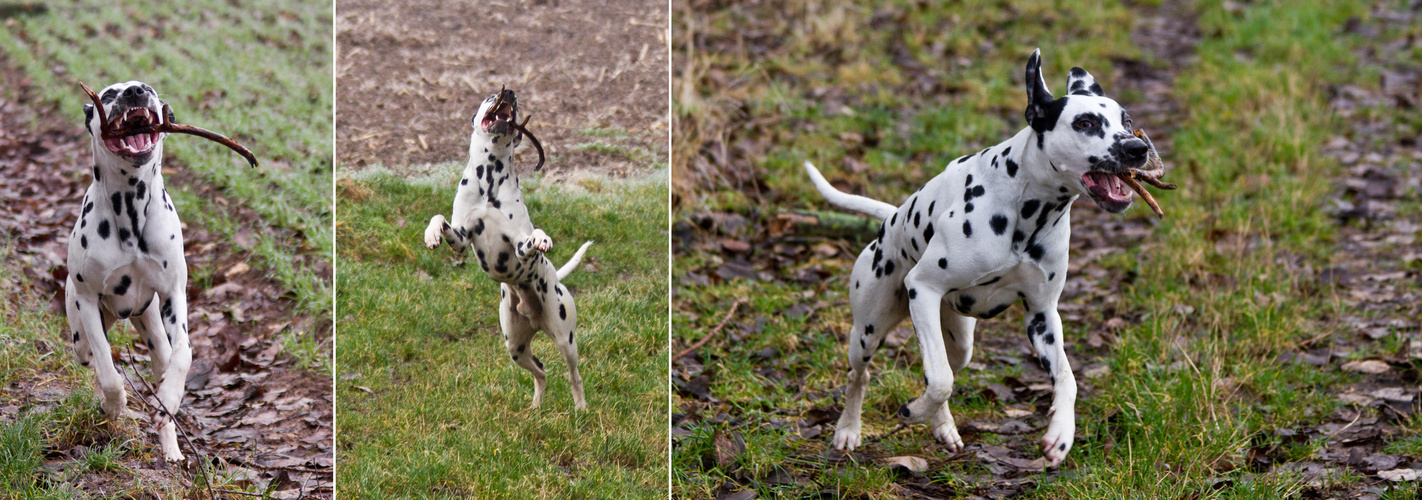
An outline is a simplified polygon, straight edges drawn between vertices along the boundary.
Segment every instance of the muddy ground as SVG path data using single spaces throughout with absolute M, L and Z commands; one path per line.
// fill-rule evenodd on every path
M 618 175 L 647 169 L 646 155 L 664 159 L 667 146 L 667 3 L 643 0 L 589 1 L 553 0 L 482 2 L 442 2 L 427 0 L 394 3 L 365 0 L 343 0 L 337 4 L 337 161 L 343 168 L 360 169 L 376 163 L 391 167 L 467 160 L 470 121 L 482 100 L 505 86 L 516 91 L 522 114 L 532 119 L 528 127 L 544 144 L 553 171 L 588 170 Z M 526 143 L 519 157 L 530 166 L 538 157 Z M 579 147 L 595 141 L 613 148 Z M 593 136 L 585 132 L 594 129 L 606 130 Z
M 1416 359 L 1422 356 L 1422 341 L 1417 341 L 1422 298 L 1398 290 L 1398 283 L 1422 279 L 1416 264 L 1422 256 L 1416 244 L 1422 219 L 1415 211 L 1397 210 L 1397 205 L 1422 190 L 1422 145 L 1414 138 L 1391 141 L 1389 119 L 1368 118 L 1365 107 L 1415 109 L 1422 98 L 1422 69 L 1395 64 L 1394 54 L 1411 46 L 1412 40 L 1386 40 L 1358 54 L 1364 64 L 1386 68 L 1381 91 L 1350 86 L 1330 90 L 1330 103 L 1348 125 L 1323 150 L 1345 166 L 1346 175 L 1339 179 L 1335 213 L 1341 235 L 1330 269 L 1300 268 L 1282 261 L 1280 272 L 1314 272 L 1335 286 L 1350 316 L 1311 318 L 1321 325 L 1343 325 L 1355 335 L 1335 335 L 1302 343 L 1280 361 L 1368 373 L 1364 382 L 1342 390 L 1339 399 L 1351 403 L 1311 428 L 1281 429 L 1283 439 L 1305 441 L 1327 435 L 1324 446 L 1307 462 L 1285 462 L 1280 446 L 1251 448 L 1244 463 L 1231 465 L 1256 471 L 1285 470 L 1304 474 L 1304 498 L 1377 498 L 1386 482 L 1376 475 L 1379 471 L 1420 465 L 1381 449 L 1404 435 L 1397 424 L 1415 419 L 1422 407 L 1405 389 L 1417 385 Z M 1097 264 L 1096 260 L 1144 243 L 1151 234 L 1150 218 L 1139 216 L 1121 218 L 1080 199 L 1073 211 L 1072 258 L 1060 309 L 1063 321 L 1099 325 L 1086 339 L 1077 339 L 1070 350 L 1082 399 L 1092 398 L 1091 372 L 1105 368 L 1116 329 L 1130 321 L 1115 289 L 1128 278 Z M 726 279 L 775 276 L 771 271 L 802 262 L 796 256 L 859 250 L 785 235 L 774 226 L 774 214 L 691 213 L 678 215 L 673 234 L 674 254 L 723 253 L 724 264 L 702 269 L 676 268 L 673 286 L 688 287 Z M 1178 2 L 1167 1 L 1157 8 L 1137 7 L 1140 22 L 1132 28 L 1143 52 L 1166 64 L 1118 60 L 1125 70 L 1111 85 L 1115 92 L 1136 91 L 1145 97 L 1128 105 L 1136 126 L 1148 130 L 1163 158 L 1171 158 L 1172 134 L 1181 112 L 1170 91 L 1179 68 L 1187 68 L 1199 39 L 1194 13 Z M 965 480 L 985 486 L 971 493 L 993 498 L 1012 497 L 1034 491 L 1037 484 L 1065 471 L 1041 471 L 1036 448 L 1029 443 L 1017 450 L 997 446 L 953 458 L 978 463 L 993 475 Z M 698 356 L 691 355 L 673 362 L 673 379 L 687 404 L 675 409 L 673 436 L 688 436 L 698 419 L 738 419 L 719 411 L 707 387 Z M 979 323 L 975 359 L 990 364 L 1030 358 L 1013 325 L 992 321 Z M 1394 332 L 1413 339 L 1405 350 L 1375 360 L 1381 364 L 1343 366 L 1347 354 Z M 1044 371 L 1025 369 L 1019 386 L 987 388 L 1008 401 L 1032 401 L 1048 396 L 1039 386 L 1048 380 Z M 839 407 L 814 407 L 800 416 L 801 435 L 822 440 L 833 434 Z M 894 333 L 882 356 L 896 371 L 918 357 L 907 321 Z M 1371 23 L 1350 23 L 1348 29 L 1376 35 L 1384 23 L 1399 26 L 1420 22 L 1418 11 L 1395 11 L 1379 6 Z M 903 475 L 899 484 L 907 497 L 930 498 L 964 493 L 945 489 L 918 473 Z M 964 436 L 1028 428 L 1019 418 L 959 423 Z M 1321 487 L 1320 478 L 1346 469 L 1366 478 L 1343 491 Z M 747 314 L 729 320 L 726 331 L 754 332 L 762 320 Z M 728 481 L 718 492 L 725 499 L 760 481 L 748 476 Z M 810 314 L 823 307 L 848 307 L 812 297 L 789 313 Z M 742 133 L 756 125 L 731 121 L 724 141 L 740 145 Z M 743 165 L 762 151 L 738 146 L 728 154 L 743 157 L 725 163 Z M 812 268 L 788 279 L 810 284 L 828 277 Z M 758 186 L 755 172 L 720 172 Z M 773 204 L 780 194 L 759 191 L 752 197 Z M 1378 417 L 1363 417 L 1364 407 L 1376 408 Z M 829 396 L 806 394 L 806 401 Z M 1222 239 L 1218 245 L 1240 244 Z M 674 353 L 688 346 L 673 345 Z
M 293 314 L 293 295 L 263 272 L 244 249 L 254 243 L 240 232 L 232 243 L 191 222 L 184 222 L 188 269 L 215 268 L 211 286 L 200 288 L 190 281 L 187 293 L 194 359 L 179 420 L 198 453 L 179 437 L 188 458 L 201 457 L 265 490 L 274 480 L 278 498 L 330 498 L 332 494 L 333 441 L 331 380 L 327 374 L 297 369 L 295 358 L 283 351 L 282 336 L 312 331 L 324 346 L 333 327 L 329 318 Z M 0 85 L 11 90 L 12 100 L 0 99 L 0 213 L 0 234 L 16 246 L 17 263 L 33 289 L 4 291 L 8 301 L 13 294 L 36 294 L 50 304 L 48 311 L 61 319 L 68 237 L 80 211 L 78 203 L 89 183 L 92 154 L 77 111 L 32 105 L 40 99 L 28 79 L 0 57 Z M 191 485 L 193 468 L 173 469 L 155 460 L 138 460 L 130 454 L 121 460 L 128 472 L 83 474 L 74 483 L 93 495 L 111 495 L 142 484 Z M 52 376 L 42 375 L 0 390 L 0 420 L 11 420 L 22 412 L 50 408 L 69 391 L 89 391 L 88 385 L 56 388 Z M 163 164 L 169 190 L 186 189 L 226 207 L 235 221 L 256 221 L 256 214 L 170 160 Z M 140 342 L 113 346 L 134 385 L 148 375 L 146 349 Z M 56 477 L 68 461 L 81 458 L 87 448 L 105 444 L 106 436 L 46 451 Z M 327 255 L 310 251 L 300 257 L 329 283 L 331 265 Z M 129 408 L 147 416 L 151 392 L 144 387 L 140 400 L 131 388 Z M 70 356 L 69 346 L 35 341 L 36 350 Z M 156 435 L 140 420 L 138 438 L 156 449 Z

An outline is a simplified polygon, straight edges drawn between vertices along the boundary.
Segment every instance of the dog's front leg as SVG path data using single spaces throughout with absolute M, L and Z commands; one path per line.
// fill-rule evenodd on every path
M 524 236 L 516 245 L 516 254 L 519 259 L 527 261 L 530 257 L 534 257 L 550 250 L 553 244 L 550 237 L 541 229 L 535 228 L 532 232 Z
M 116 370 L 106 334 L 105 321 L 96 297 L 75 293 L 67 293 L 66 307 L 69 324 L 75 338 L 76 348 L 82 343 L 89 351 L 79 357 L 84 364 L 92 366 L 95 371 L 97 388 L 96 393 L 100 400 L 100 411 L 112 422 L 118 422 L 126 406 L 126 395 L 121 374 Z
M 947 422 L 953 422 L 944 405 L 951 394 L 954 377 L 943 335 L 940 305 L 946 292 L 946 286 L 942 270 L 917 264 L 908 274 L 904 281 L 909 301 L 909 311 L 920 345 L 927 387 L 921 396 L 900 407 L 897 414 L 902 422 L 908 424 L 924 423 L 943 412 Z M 924 258 L 932 257 L 934 248 Z
M 176 285 L 172 290 L 159 293 L 161 330 L 156 329 L 152 333 L 164 332 L 169 349 L 166 367 L 158 377 L 156 388 L 158 401 L 167 412 L 157 411 L 154 416 L 154 424 L 158 432 L 161 446 L 167 461 L 184 461 L 176 436 L 176 424 L 168 415 L 177 416 L 185 391 L 186 378 L 191 365 L 192 355 L 188 332 L 188 310 L 184 285 Z M 186 274 L 182 273 L 175 283 L 181 284 L 186 283 Z
M 1028 336 L 1038 356 L 1039 365 L 1051 374 L 1054 393 L 1052 406 L 1049 412 L 1050 422 L 1041 443 L 1044 454 L 1051 465 L 1058 465 L 1064 460 L 1073 443 L 1075 426 L 1074 406 L 1077 389 L 1064 349 L 1061 321 L 1053 302 L 1027 312 L 1027 330 Z

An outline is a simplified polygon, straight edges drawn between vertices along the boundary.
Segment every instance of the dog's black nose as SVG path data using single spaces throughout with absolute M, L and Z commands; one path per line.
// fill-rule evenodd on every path
M 1134 139 L 1124 144 L 1123 148 L 1123 152 L 1127 155 L 1129 159 L 1137 160 L 1145 158 L 1145 157 L 1149 150 L 1149 146 L 1145 142 L 1138 139 Z
M 131 86 L 124 91 L 122 95 L 126 97 L 135 97 L 140 95 L 144 92 L 140 86 Z

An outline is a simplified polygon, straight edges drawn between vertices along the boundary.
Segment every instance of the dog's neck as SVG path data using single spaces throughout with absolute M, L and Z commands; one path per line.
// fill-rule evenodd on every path
M 1080 183 L 1064 165 L 1057 164 L 1050 156 L 1049 152 L 1039 146 L 1041 134 L 1028 126 L 1008 142 L 1014 150 L 1022 147 L 1021 168 L 1020 175 L 1024 182 L 1022 197 L 1026 199 L 1057 200 L 1062 197 L 1076 197 L 1082 194 Z
M 161 173 L 162 145 L 161 139 L 155 146 L 151 154 L 144 163 L 138 165 L 107 151 L 99 138 L 92 141 L 95 162 L 93 168 L 93 185 L 98 190 L 90 189 L 95 199 L 90 200 L 96 208 L 114 215 L 115 232 L 122 234 L 131 234 L 139 238 L 132 243 L 146 252 L 146 241 L 142 239 L 154 198 L 162 198 L 164 187 Z
M 515 172 L 514 165 L 515 136 L 491 136 L 481 133 L 475 133 L 471 140 L 469 165 L 467 170 L 473 170 L 480 193 L 486 201 L 503 203 L 521 199 L 519 180 Z

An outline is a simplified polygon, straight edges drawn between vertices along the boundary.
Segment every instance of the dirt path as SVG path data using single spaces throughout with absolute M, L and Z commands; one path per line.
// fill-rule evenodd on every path
M 523 1 L 456 3 L 421 0 L 398 5 L 368 0 L 340 1 L 336 23 L 338 47 L 337 78 L 337 161 L 344 168 L 360 169 L 372 164 L 395 166 L 466 160 L 471 119 L 479 104 L 503 85 L 517 92 L 524 115 L 533 118 L 529 126 L 547 149 L 552 170 L 591 170 L 619 175 L 647 170 L 647 152 L 665 159 L 667 126 L 667 94 L 666 3 L 640 0 L 602 2 L 560 1 Z M 524 161 L 537 161 L 531 148 L 525 148 Z M 589 148 L 591 141 L 613 146 Z M 595 137 L 586 132 L 600 128 Z
M 282 336 L 314 331 L 322 342 L 329 337 L 330 319 L 293 316 L 291 294 L 246 261 L 252 257 L 241 248 L 251 243 L 239 235 L 234 245 L 190 221 L 184 227 L 189 269 L 214 268 L 211 286 L 199 287 L 189 282 L 190 320 L 194 359 L 180 421 L 204 456 L 228 465 L 227 470 L 261 485 L 277 480 L 278 498 L 331 497 L 333 455 L 331 381 L 326 375 L 297 369 L 295 358 L 283 351 Z M 19 266 L 35 288 L 34 293 L 50 299 L 50 313 L 60 317 L 69 231 L 77 219 L 77 202 L 89 183 L 88 167 L 92 162 L 88 137 L 69 110 L 31 107 L 39 99 L 27 78 L 0 59 L 0 84 L 18 96 L 13 100 L 0 99 L 0 212 L 0 234 L 15 242 Z M 111 495 L 140 484 L 190 484 L 192 475 L 127 456 L 122 461 L 128 472 L 83 474 L 74 483 L 95 495 Z M 165 163 L 165 179 L 173 190 L 186 189 L 227 208 L 236 221 L 253 221 L 257 215 L 211 186 L 200 184 L 179 165 Z M 23 402 L 17 409 L 50 407 L 54 400 L 28 390 L 37 381 L 26 381 L 0 390 Z M 129 374 L 132 381 L 148 374 L 146 348 L 138 342 L 115 347 L 127 367 L 144 367 Z M 89 442 L 51 451 L 50 458 L 54 464 L 82 457 L 85 450 L 103 442 Z M 69 356 L 69 347 L 37 342 L 35 347 Z M 305 258 L 329 270 L 325 256 L 306 254 Z M 132 399 L 129 407 L 146 415 L 146 403 Z M 154 435 L 141 437 L 156 446 Z M 88 391 L 87 383 L 70 389 Z

